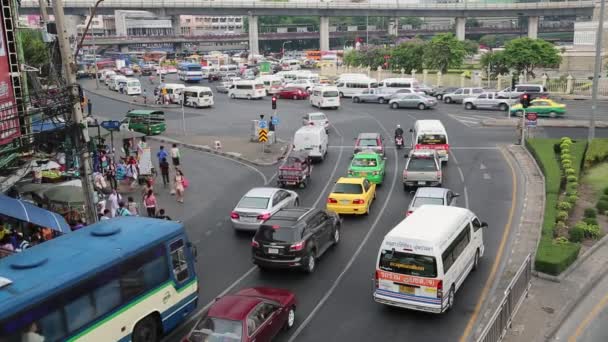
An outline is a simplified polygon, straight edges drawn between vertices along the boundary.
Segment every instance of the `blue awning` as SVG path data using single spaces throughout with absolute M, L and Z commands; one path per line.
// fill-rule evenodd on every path
M 71 230 L 65 219 L 61 215 L 38 207 L 29 203 L 19 200 L 0 194 L 0 214 L 20 220 L 25 222 L 29 222 L 40 226 L 53 229 L 62 233 L 69 233 Z

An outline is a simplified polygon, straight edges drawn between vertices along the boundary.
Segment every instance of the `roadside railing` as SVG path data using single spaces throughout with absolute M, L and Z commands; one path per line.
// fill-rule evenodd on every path
M 532 275 L 532 263 L 531 254 L 529 254 L 516 273 L 511 282 L 505 291 L 504 296 L 500 304 L 485 327 L 476 342 L 496 342 L 501 341 L 510 327 L 513 318 L 516 314 L 521 305 L 527 296 L 530 288 Z

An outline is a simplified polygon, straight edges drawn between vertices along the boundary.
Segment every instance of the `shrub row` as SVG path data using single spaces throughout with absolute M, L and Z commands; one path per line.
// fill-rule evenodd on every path
M 585 158 L 584 162 L 586 169 L 600 163 L 608 159 L 608 138 L 595 138 L 589 145 Z

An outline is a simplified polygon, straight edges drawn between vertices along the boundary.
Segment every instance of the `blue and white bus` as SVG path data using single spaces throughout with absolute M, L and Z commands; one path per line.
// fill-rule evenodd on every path
M 196 251 L 188 240 L 183 225 L 179 222 L 136 217 L 123 217 L 104 221 L 56 238 L 0 260 L 0 341 L 159 341 L 161 337 L 179 325 L 196 308 L 198 300 L 198 284 L 194 266 Z
M 179 79 L 185 82 L 200 82 L 203 76 L 202 69 L 201 65 L 196 63 L 179 63 L 178 73 Z

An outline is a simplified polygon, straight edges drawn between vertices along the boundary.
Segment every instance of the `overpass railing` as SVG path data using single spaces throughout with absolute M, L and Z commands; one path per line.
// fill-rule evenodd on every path
M 594 7 L 594 0 L 533 1 L 527 2 L 502 2 L 495 0 L 443 0 L 427 1 L 423 0 L 389 1 L 382 1 L 368 0 L 363 2 L 335 1 L 327 0 L 323 1 L 291 0 L 279 2 L 275 1 L 237 0 L 157 0 L 153 1 L 145 0 L 104 0 L 99 7 L 114 8 L 135 8 L 139 9 L 170 8 L 229 8 L 240 9 L 245 8 L 254 10 L 259 9 L 326 9 L 397 10 L 451 10 L 498 9 L 502 10 L 509 9 L 541 9 Z M 92 5 L 90 0 L 66 0 L 63 6 L 67 8 L 88 8 Z M 21 7 L 28 8 L 36 8 L 40 6 L 38 0 L 21 0 Z

